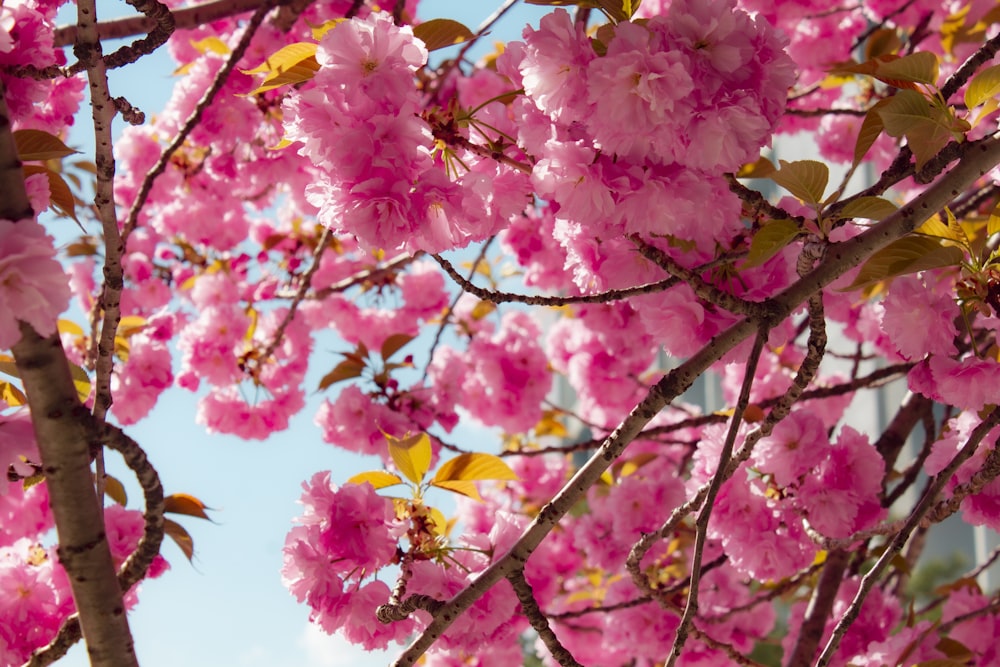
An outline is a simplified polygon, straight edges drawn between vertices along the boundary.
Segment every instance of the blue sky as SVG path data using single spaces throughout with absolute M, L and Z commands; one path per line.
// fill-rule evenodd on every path
M 332 469 L 334 480 L 345 480 L 355 472 L 380 467 L 377 460 L 350 456 L 323 443 L 311 419 L 323 396 L 311 395 L 309 405 L 293 422 L 290 429 L 261 443 L 208 434 L 194 422 L 197 396 L 175 389 L 162 398 L 149 418 L 128 430 L 144 446 L 162 478 L 167 493 L 192 493 L 214 509 L 215 524 L 183 517 L 181 521 L 194 538 L 196 553 L 193 565 L 169 541 L 162 551 L 173 567 L 162 578 L 143 584 L 138 608 L 129 616 L 140 661 L 144 667 L 175 667 L 179 665 L 230 665 L 236 667 L 364 667 L 387 664 L 392 656 L 367 654 L 339 639 L 326 636 L 307 623 L 308 609 L 296 603 L 280 582 L 281 549 L 292 518 L 298 514 L 301 483 L 318 470 Z M 162 50 L 139 64 L 113 73 L 112 95 L 122 94 L 149 114 L 157 111 L 169 96 L 174 65 Z M 454 0 L 424 0 L 419 7 L 422 19 L 445 17 L 458 19 L 473 29 L 496 8 L 493 2 L 458 2 Z M 545 9 L 523 5 L 510 13 L 485 42 L 518 38 L 525 21 L 536 21 Z M 76 147 L 93 146 L 83 133 L 89 126 L 89 109 L 86 105 L 69 142 Z M 58 664 L 70 667 L 89 665 L 82 643 Z M 128 10 L 123 4 L 100 1 L 97 6 L 111 17 Z M 327 368 L 315 368 L 306 385 L 313 388 Z M 127 480 L 111 453 L 108 470 Z M 130 485 L 130 507 L 137 508 L 138 492 Z M 335 341 L 318 349 L 340 350 Z M 332 368 L 334 355 L 322 362 Z

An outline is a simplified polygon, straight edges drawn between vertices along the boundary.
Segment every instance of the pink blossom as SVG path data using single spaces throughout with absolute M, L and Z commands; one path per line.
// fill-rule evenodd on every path
M 35 220 L 22 220 L 16 223 L 0 219 L 0 314 L 0 348 L 10 348 L 21 339 L 18 321 L 28 324 L 40 335 L 47 336 L 55 332 L 57 318 L 68 305 L 70 294 L 66 276 L 56 259 L 51 239 Z
M 948 355 L 954 352 L 954 339 L 958 332 L 954 321 L 959 315 L 959 310 L 947 285 L 944 290 L 918 277 L 904 276 L 894 280 L 884 301 L 882 328 L 905 359 L 917 360 L 928 354 Z M 925 276 L 929 281 L 934 279 L 930 276 Z
M 804 475 L 813 471 L 817 464 L 827 456 L 830 445 L 825 433 L 824 425 L 816 415 L 804 410 L 794 412 L 776 426 L 771 435 L 761 439 L 754 448 L 752 458 L 755 466 L 763 472 L 771 475 L 779 486 L 785 487 L 795 483 Z

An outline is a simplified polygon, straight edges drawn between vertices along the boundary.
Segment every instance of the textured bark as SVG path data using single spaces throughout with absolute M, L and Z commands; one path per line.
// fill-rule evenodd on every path
M 80 403 L 67 359 L 58 334 L 43 338 L 29 326 L 21 324 L 22 338 L 12 349 L 28 400 L 59 540 L 58 555 L 68 574 L 92 665 L 96 667 L 126 667 L 137 665 L 116 572 L 107 543 L 101 507 L 95 491 L 91 469 L 92 418 L 87 408 Z M 2 87 L 0 87 L 0 202 L 0 218 L 17 221 L 32 215 L 22 178 L 15 178 L 19 166 L 11 133 L 11 125 Z

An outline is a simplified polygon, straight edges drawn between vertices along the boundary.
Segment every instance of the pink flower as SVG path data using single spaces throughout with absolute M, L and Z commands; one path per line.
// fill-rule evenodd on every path
M 10 348 L 21 339 L 18 321 L 28 324 L 40 335 L 47 336 L 55 332 L 58 315 L 67 308 L 70 295 L 67 278 L 55 257 L 52 240 L 35 220 L 23 220 L 17 223 L 0 219 L 0 348 Z
M 929 354 L 948 355 L 954 352 L 954 339 L 958 332 L 955 325 L 959 310 L 953 296 L 947 293 L 948 285 L 935 289 L 941 281 L 930 282 L 914 276 L 905 276 L 894 279 L 883 304 L 882 328 L 905 359 L 918 360 Z M 933 276 L 925 276 L 932 281 Z

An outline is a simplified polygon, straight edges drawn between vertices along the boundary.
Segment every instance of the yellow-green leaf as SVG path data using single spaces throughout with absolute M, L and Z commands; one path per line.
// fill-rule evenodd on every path
M 127 505 L 127 494 L 123 485 L 118 479 L 110 475 L 105 475 L 104 480 L 104 493 L 115 502 L 123 507 Z
M 85 334 L 81 326 L 70 320 L 60 318 L 57 321 L 57 330 L 61 333 L 76 336 L 81 336 Z
M 778 171 L 770 175 L 771 179 L 808 205 L 817 206 L 822 202 L 829 178 L 829 169 L 824 163 L 812 160 L 803 160 L 792 162 L 779 160 L 780 166 Z
M 118 335 L 125 337 L 129 337 L 140 332 L 145 328 L 146 322 L 146 317 L 135 315 L 129 315 L 121 318 L 119 322 L 118 331 Z
M 482 499 L 475 486 L 471 481 L 457 480 L 446 480 L 444 481 L 432 481 L 431 485 L 435 487 L 464 495 L 477 501 L 482 503 Z
M 568 432 L 564 424 L 558 420 L 558 412 L 551 410 L 544 412 L 541 420 L 534 426 L 535 435 L 539 437 L 550 436 L 561 438 L 566 437 Z
M 376 490 L 404 483 L 403 480 L 398 476 L 389 472 L 376 470 L 359 473 L 348 479 L 346 483 L 357 484 L 370 483 Z
M 914 53 L 898 58 L 888 60 L 878 59 L 874 77 L 891 85 L 896 85 L 900 82 L 909 82 L 936 85 L 939 74 L 939 60 L 936 54 L 927 51 Z
M 879 220 L 896 212 L 898 208 L 895 204 L 883 198 L 871 196 L 863 196 L 849 202 L 837 215 L 841 218 L 859 218 L 875 220 Z
M 15 131 L 13 134 L 18 157 L 22 161 L 42 161 L 52 159 L 59 159 L 78 152 L 68 147 L 57 136 L 41 130 L 29 129 Z
M 166 512 L 191 516 L 208 520 L 211 520 L 205 511 L 212 509 L 206 506 L 202 501 L 191 495 L 182 493 L 168 495 L 164 500 L 164 511 Z
M 438 482 L 462 480 L 514 480 L 518 477 L 503 460 L 496 456 L 483 453 L 465 453 L 457 456 L 445 462 L 440 466 L 431 483 L 439 486 Z
M 449 522 L 441 511 L 434 507 L 427 507 L 432 524 L 432 528 L 435 534 L 441 536 L 445 536 L 449 531 Z
M 19 387 L 7 381 L 0 381 L 0 400 L 4 401 L 9 407 L 19 407 L 27 404 L 27 400 L 26 396 Z
M 20 378 L 19 373 L 13 357 L 5 354 L 0 354 L 0 371 L 15 378 Z
M 881 28 L 873 32 L 867 41 L 865 48 L 865 57 L 869 59 L 892 54 L 901 49 L 902 43 L 895 29 Z
M 942 220 L 940 215 L 934 215 L 922 224 L 916 231 L 917 233 L 956 242 L 966 246 L 969 246 L 969 240 L 962 227 L 953 214 L 947 207 L 945 210 L 946 219 Z
M 86 402 L 91 390 L 91 382 L 86 370 L 76 364 L 70 363 L 70 369 L 72 378 L 81 402 Z
M 432 455 L 431 441 L 426 433 L 420 433 L 400 439 L 385 433 L 389 446 L 390 454 L 396 466 L 403 475 L 415 485 L 419 485 L 429 469 Z
M 310 26 L 313 39 L 319 42 L 325 34 L 341 23 L 348 20 L 344 18 L 337 18 L 324 21 L 321 25 L 314 26 Z
M 974 76 L 969 83 L 964 95 L 964 98 L 967 108 L 972 109 L 984 103 L 986 100 L 994 97 L 1000 93 L 1000 65 L 994 65 L 981 71 Z
M 413 340 L 414 336 L 406 334 L 393 334 L 386 338 L 381 347 L 380 352 L 382 358 L 386 361 L 396 354 L 399 350 Z
M 169 519 L 164 519 L 164 533 L 174 541 L 188 560 L 191 561 L 194 553 L 193 540 L 188 532 L 179 524 Z
M 474 37 L 473 32 L 460 22 L 449 19 L 440 18 L 426 21 L 414 27 L 413 32 L 414 36 L 423 41 L 428 51 L 444 48 L 470 40 Z
M 991 236 L 1000 231 L 1000 202 L 995 208 L 994 208 L 989 217 L 987 225 L 987 236 Z
M 314 43 L 298 42 L 283 47 L 269 57 L 256 68 L 241 71 L 245 74 L 250 75 L 262 73 L 271 74 L 284 71 L 310 57 L 314 57 L 318 46 Z
M 862 266 L 856 278 L 851 285 L 840 291 L 849 291 L 890 278 L 940 267 L 960 265 L 964 258 L 964 253 L 958 247 L 942 245 L 940 241 L 925 236 L 911 235 L 897 240 L 873 254 Z
M 765 225 L 753 237 L 747 259 L 741 268 L 746 269 L 761 265 L 776 254 L 794 240 L 800 231 L 799 225 L 790 219 L 779 219 Z
M 214 36 L 210 36 L 196 41 L 191 41 L 192 46 L 200 53 L 204 54 L 210 52 L 220 55 L 226 55 L 231 52 L 229 46 L 219 38 Z

